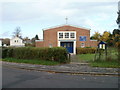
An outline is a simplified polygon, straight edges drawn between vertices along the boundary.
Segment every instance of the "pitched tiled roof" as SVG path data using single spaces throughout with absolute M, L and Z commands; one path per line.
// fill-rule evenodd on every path
M 61 27 L 68 26 L 79 28 L 89 30 L 91 29 L 87 28 L 75 25 L 71 25 L 63 24 L 65 25 L 60 25 L 48 28 L 42 30 L 47 30 L 57 28 Z

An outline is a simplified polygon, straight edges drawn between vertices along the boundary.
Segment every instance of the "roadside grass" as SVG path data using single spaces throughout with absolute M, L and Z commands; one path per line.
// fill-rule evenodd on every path
M 93 67 L 100 67 L 113 68 L 120 68 L 120 62 L 116 61 L 93 61 L 95 62 L 90 62 L 90 65 Z
M 19 63 L 23 63 L 32 64 L 45 65 L 56 65 L 61 64 L 59 62 L 51 61 L 42 60 L 38 60 L 34 59 L 35 60 L 28 59 L 30 60 L 26 59 L 22 59 L 8 58 L 4 58 L 6 59 L 2 59 L 2 61 L 12 62 Z
M 91 66 L 94 67 L 101 67 L 114 68 L 120 68 L 120 61 L 118 59 L 118 52 L 116 48 L 108 48 L 108 56 L 106 61 L 105 59 L 105 55 L 102 55 L 100 60 L 98 59 L 94 61 L 95 54 L 80 54 L 76 56 L 82 61 L 84 61 L 90 63 Z

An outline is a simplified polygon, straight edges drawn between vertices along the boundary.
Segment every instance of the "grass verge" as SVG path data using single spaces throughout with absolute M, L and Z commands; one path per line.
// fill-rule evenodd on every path
M 95 54 L 80 54 L 78 55 L 77 55 L 81 61 L 84 61 L 90 63 L 91 66 L 94 67 L 99 67 L 112 68 L 120 68 L 120 62 L 118 62 L 118 61 L 113 59 L 109 61 L 100 60 L 94 61 L 93 61 Z
M 18 63 L 22 63 L 33 64 L 46 65 L 57 65 L 61 63 L 53 61 L 39 60 L 34 60 L 36 59 L 32 60 L 31 59 L 29 60 L 25 59 L 21 59 L 9 58 L 4 58 L 6 59 L 2 59 L 2 61 L 13 62 Z
M 120 63 L 117 61 L 93 61 L 95 62 L 90 62 L 90 65 L 94 67 L 99 67 L 112 68 L 120 68 Z

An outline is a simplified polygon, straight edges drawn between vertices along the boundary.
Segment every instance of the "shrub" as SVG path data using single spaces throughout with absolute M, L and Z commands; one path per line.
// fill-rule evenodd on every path
M 2 58 L 8 57 L 7 56 L 8 48 L 3 47 L 2 50 Z
M 77 49 L 76 53 L 79 54 L 84 54 L 91 53 L 95 53 L 96 49 L 97 48 L 77 48 Z
M 5 47 L 2 47 L 2 58 L 11 57 L 12 57 L 13 53 L 13 49 L 15 48 L 8 47 L 10 48 Z
M 8 48 L 6 49 L 8 49 L 7 52 L 7 57 L 13 57 L 13 49 L 15 48 L 10 48 L 12 47 Z
M 16 48 L 5 48 L 3 51 L 3 58 L 8 57 L 12 57 L 18 59 L 34 59 L 43 60 L 56 61 L 62 63 L 70 62 L 69 61 L 67 57 L 67 50 L 65 48 L 59 47 L 47 48 L 43 48 L 29 47 L 18 47 Z

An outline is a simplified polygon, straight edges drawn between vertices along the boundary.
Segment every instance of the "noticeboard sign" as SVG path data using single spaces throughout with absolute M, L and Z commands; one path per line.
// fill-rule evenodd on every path
M 86 36 L 80 36 L 79 41 L 86 41 Z

